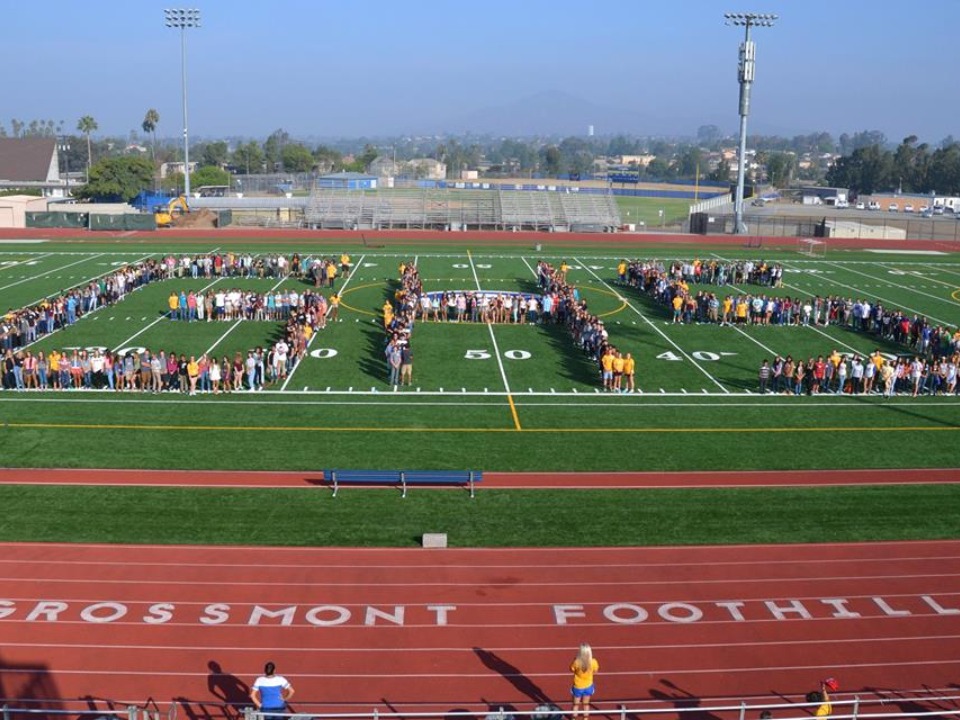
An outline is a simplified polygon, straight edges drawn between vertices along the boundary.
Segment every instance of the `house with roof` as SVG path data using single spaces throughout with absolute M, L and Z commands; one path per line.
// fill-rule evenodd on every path
M 40 190 L 44 196 L 64 196 L 67 182 L 60 174 L 60 164 L 56 138 L 47 137 L 31 137 L 27 138 L 0 138 L 0 190 Z

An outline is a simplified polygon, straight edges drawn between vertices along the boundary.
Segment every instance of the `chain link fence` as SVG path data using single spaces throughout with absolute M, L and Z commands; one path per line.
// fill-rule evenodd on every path
M 745 214 L 744 219 L 750 235 L 773 237 L 820 237 L 831 238 L 934 240 L 948 242 L 960 242 L 960 221 L 950 216 L 930 218 L 908 218 L 892 216 L 797 216 L 773 214 Z M 699 234 L 733 234 L 735 227 L 735 218 L 733 214 L 714 215 L 707 213 L 694 213 L 681 231 Z M 666 231 L 673 231 L 669 226 Z

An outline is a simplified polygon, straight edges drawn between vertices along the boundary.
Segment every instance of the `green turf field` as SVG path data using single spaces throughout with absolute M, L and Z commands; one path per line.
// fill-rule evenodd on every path
M 619 196 L 615 198 L 620 211 L 622 223 L 628 224 L 643 225 L 651 229 L 663 226 L 671 226 L 686 220 L 693 200 L 686 199 L 658 198 Z
M 956 397 L 881 398 L 757 396 L 756 369 L 776 353 L 803 357 L 839 351 L 866 354 L 878 346 L 873 338 L 837 327 L 727 327 L 671 324 L 665 309 L 616 284 L 616 253 L 591 249 L 553 251 L 413 248 L 350 248 L 357 268 L 346 283 L 337 282 L 343 297 L 341 320 L 315 336 L 308 355 L 291 376 L 261 392 L 199 397 L 99 392 L 3 393 L 4 465 L 39 466 L 312 469 L 321 464 L 354 467 L 480 468 L 487 470 L 641 470 L 949 466 L 954 464 L 960 405 Z M 638 360 L 638 395 L 618 396 L 602 393 L 593 364 L 574 346 L 565 329 L 549 326 L 419 322 L 414 332 L 414 387 L 396 390 L 387 384 L 379 308 L 394 291 L 399 261 L 416 259 L 427 290 L 535 290 L 534 266 L 539 257 L 572 264 L 569 277 L 608 326 L 612 342 Z M 155 283 L 37 343 L 33 351 L 77 347 L 138 348 L 220 357 L 271 343 L 282 330 L 279 322 L 185 323 L 163 317 L 169 291 L 222 285 L 246 288 L 307 287 L 301 280 L 186 279 Z M 765 259 L 785 262 L 784 293 L 799 296 L 838 294 L 870 297 L 955 327 L 960 319 L 960 262 L 955 255 L 889 255 L 840 251 L 815 261 L 791 252 L 763 252 Z M 168 248 L 156 245 L 47 245 L 22 250 L 7 245 L 0 255 L 0 295 L 3 305 L 20 306 Z M 757 250 L 643 248 L 619 253 L 628 257 L 758 257 Z M 748 285 L 722 290 L 731 293 L 756 289 Z M 883 352 L 900 353 L 905 349 L 881 344 Z

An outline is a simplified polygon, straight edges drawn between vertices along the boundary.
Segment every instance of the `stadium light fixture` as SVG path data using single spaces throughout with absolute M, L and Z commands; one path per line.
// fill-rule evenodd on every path
M 755 45 L 751 39 L 751 27 L 772 27 L 778 19 L 777 14 L 745 13 L 724 13 L 725 24 L 745 28 L 744 42 L 740 44 L 739 54 L 738 77 L 740 86 L 739 107 L 740 122 L 739 139 L 737 185 L 735 200 L 735 224 L 734 233 L 744 234 L 748 231 L 743 219 L 745 174 L 746 170 L 746 144 L 747 118 L 749 111 L 751 88 L 755 73 Z
M 183 126 L 184 156 L 184 192 L 186 197 L 190 197 L 189 148 L 187 93 L 186 48 L 185 33 L 186 29 L 200 28 L 200 9 L 193 9 L 177 8 L 171 9 L 164 9 L 165 26 L 168 28 L 179 29 L 181 37 L 181 58 Z

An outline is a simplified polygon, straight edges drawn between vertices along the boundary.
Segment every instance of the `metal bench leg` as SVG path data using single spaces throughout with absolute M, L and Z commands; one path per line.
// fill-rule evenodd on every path
M 475 496 L 474 474 L 472 470 L 469 474 L 469 486 L 470 498 L 474 498 Z
M 333 498 L 337 497 L 338 489 L 337 472 L 332 473 L 333 487 Z
M 400 478 L 402 486 L 402 498 L 406 498 L 407 494 L 406 474 L 403 472 L 400 473 Z

